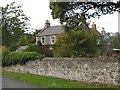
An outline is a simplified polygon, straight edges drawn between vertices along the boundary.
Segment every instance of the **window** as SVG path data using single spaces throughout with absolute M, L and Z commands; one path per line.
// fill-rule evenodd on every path
M 45 44 L 45 37 L 41 37 L 41 43 L 44 44 Z
M 55 42 L 55 36 L 51 36 L 51 44 L 54 44 Z

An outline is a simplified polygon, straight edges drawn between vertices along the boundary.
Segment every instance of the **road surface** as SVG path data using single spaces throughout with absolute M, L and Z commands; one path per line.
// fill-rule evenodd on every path
M 2 88 L 38 88 L 36 87 L 35 87 L 29 84 L 27 84 L 24 82 L 15 80 L 4 76 L 2 76 Z

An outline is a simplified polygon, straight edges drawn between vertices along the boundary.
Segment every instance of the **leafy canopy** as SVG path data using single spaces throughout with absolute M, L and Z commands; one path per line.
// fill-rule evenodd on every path
M 25 36 L 21 36 L 21 37 L 18 42 L 17 45 L 20 46 L 24 46 L 29 44 L 29 43 L 26 37 Z
M 101 15 L 112 14 L 115 12 L 120 12 L 120 1 L 114 2 L 77 2 L 73 0 L 73 2 L 69 2 L 70 1 L 68 0 L 68 2 L 57 2 L 58 1 L 56 0 L 56 2 L 51 2 L 49 3 L 50 5 L 50 9 L 53 11 L 51 12 L 53 19 L 57 19 L 56 18 L 60 19 L 61 24 L 62 23 L 65 23 L 67 27 L 70 26 L 68 27 L 74 28 L 78 27 L 81 23 L 81 22 L 86 25 L 87 25 L 86 22 L 86 20 L 91 18 L 94 17 L 100 17 Z
M 120 49 L 120 33 L 118 32 L 116 33 L 112 36 L 111 37 L 111 41 L 113 44 L 113 48 L 117 48 Z
M 72 30 L 74 31 L 65 32 L 59 36 L 57 38 L 55 45 L 53 47 L 53 51 L 55 56 L 59 57 L 63 56 L 61 57 L 73 57 L 88 56 L 94 56 L 96 52 L 97 48 L 97 36 L 94 31 L 89 32 L 88 30 L 80 30 L 76 31 Z
M 26 16 L 21 8 L 22 7 L 21 5 L 15 6 L 15 2 L 14 2 L 10 4 L 8 4 L 4 7 L 0 7 L 1 8 L 2 18 L 1 16 L 2 24 L 2 45 L 6 46 L 10 46 L 13 42 L 15 44 L 24 33 L 29 27 L 28 28 L 29 22 L 29 18 Z

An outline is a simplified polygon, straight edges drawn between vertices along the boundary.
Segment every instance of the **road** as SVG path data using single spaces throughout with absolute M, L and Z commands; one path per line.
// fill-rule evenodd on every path
M 24 82 L 15 80 L 4 76 L 2 76 L 2 88 L 38 88 L 36 87 L 35 87 L 29 84 L 27 84 Z

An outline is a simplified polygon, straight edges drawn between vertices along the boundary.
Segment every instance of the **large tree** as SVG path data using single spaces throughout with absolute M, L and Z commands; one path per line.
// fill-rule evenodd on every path
M 29 29 L 28 28 L 29 22 L 28 24 L 29 18 L 27 17 L 26 16 L 21 8 L 23 6 L 19 5 L 17 6 L 16 7 L 15 2 L 14 2 L 10 4 L 7 4 L 5 7 L 1 7 L 2 15 L 2 19 L 1 17 L 2 21 L 2 45 L 7 46 L 11 46 L 11 44 L 16 44 L 16 43 L 23 34 L 24 34 L 25 30 Z
M 120 12 L 120 0 L 116 2 L 109 2 L 103 1 L 105 2 L 101 1 L 103 2 L 76 2 L 76 0 L 73 0 L 73 2 L 57 2 L 58 1 L 56 0 L 56 3 L 54 0 L 54 2 L 50 2 L 50 9 L 53 11 L 51 12 L 53 19 L 57 19 L 56 18 L 60 19 L 60 22 L 63 23 L 65 22 L 67 27 L 74 28 L 76 28 L 77 29 L 82 22 L 82 26 L 83 25 L 88 27 L 88 23 L 87 25 L 86 20 L 91 18 L 92 17 L 100 17 L 101 15 L 112 14 L 115 12 Z
M 54 2 L 50 2 L 50 9 L 53 11 L 51 12 L 53 19 L 57 19 L 56 18 L 60 19 L 61 24 L 63 24 L 66 32 L 58 37 L 57 41 L 54 48 L 54 52 L 56 53 L 56 56 L 72 56 L 70 55 L 77 56 L 81 55 L 84 56 L 89 55 L 93 55 L 97 52 L 95 52 L 97 49 L 97 42 L 96 44 L 97 37 L 93 37 L 97 34 L 94 34 L 94 35 L 87 31 L 85 30 L 92 30 L 89 27 L 89 22 L 88 24 L 87 19 L 94 18 L 94 17 L 98 17 L 98 18 L 102 15 L 113 14 L 115 12 L 120 12 L 120 0 L 116 2 L 81 2 L 76 2 L 76 0 L 73 0 L 73 2 L 57 2 L 57 0 L 54 0 Z M 86 31 L 87 33 L 87 34 L 85 33 Z M 84 34 L 83 32 L 84 30 Z
M 78 57 L 83 56 L 81 57 L 86 56 L 95 56 L 97 53 L 97 36 L 95 31 L 88 32 L 90 31 L 86 30 L 79 30 L 81 31 L 77 30 L 78 31 L 71 30 L 73 31 L 69 31 L 69 33 L 67 32 L 65 32 L 59 36 L 57 38 L 55 45 L 53 45 L 53 51 L 55 56 L 59 57 L 63 56 L 61 57 Z

